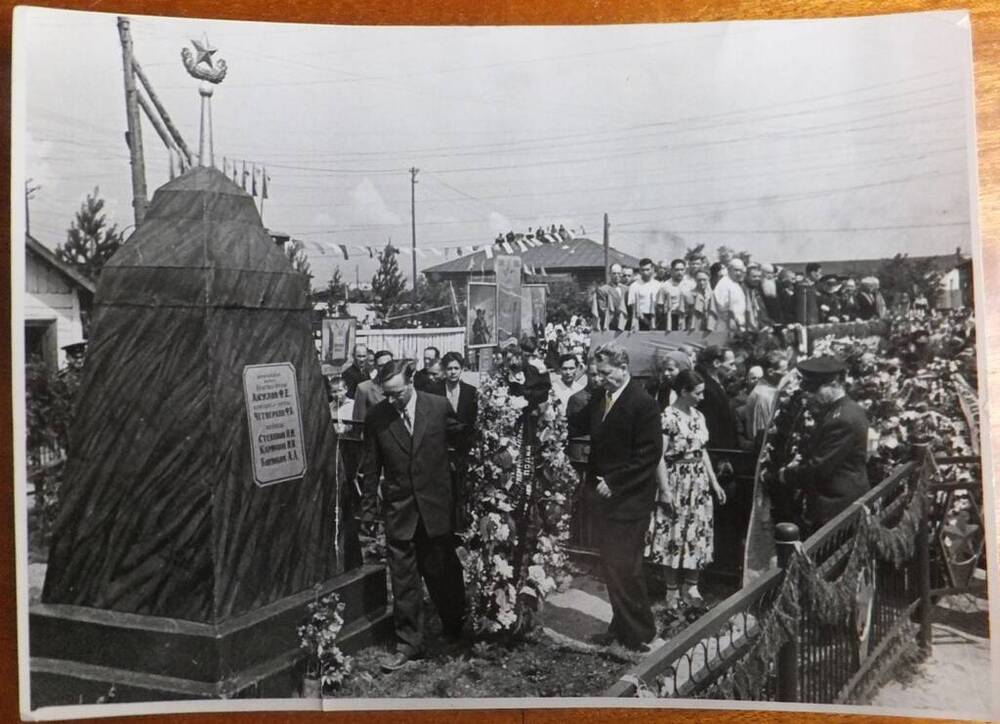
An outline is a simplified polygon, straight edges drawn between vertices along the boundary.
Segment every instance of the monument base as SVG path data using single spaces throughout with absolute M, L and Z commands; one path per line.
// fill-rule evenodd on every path
M 37 604 L 30 607 L 30 684 L 32 709 L 48 706 L 120 702 L 141 702 L 184 699 L 253 698 L 286 698 L 297 696 L 303 673 L 303 652 L 299 647 L 297 627 L 308 619 L 307 605 L 318 595 L 312 588 L 220 624 L 207 624 L 161 617 L 138 615 L 71 605 Z M 320 585 L 319 596 L 336 591 L 344 605 L 344 625 L 337 642 L 348 653 L 390 638 L 392 628 L 385 567 L 367 565 L 336 577 Z

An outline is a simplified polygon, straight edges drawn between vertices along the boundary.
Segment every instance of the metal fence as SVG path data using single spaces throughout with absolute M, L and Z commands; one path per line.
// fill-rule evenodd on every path
M 864 699 L 874 679 L 872 671 L 886 669 L 912 637 L 912 622 L 926 619 L 930 601 L 927 505 L 922 503 L 914 555 L 899 568 L 866 555 L 861 564 L 852 614 L 833 624 L 813 608 L 803 591 L 783 591 L 783 587 L 797 587 L 782 567 L 775 568 L 720 603 L 652 655 L 606 693 L 610 696 L 634 696 L 640 687 L 649 687 L 662 697 L 821 702 L 846 702 Z M 837 580 L 850 563 L 860 527 L 873 520 L 890 529 L 896 525 L 919 490 L 924 490 L 932 471 L 928 452 L 921 448 L 921 461 L 904 464 L 854 504 L 800 545 L 825 581 Z M 748 653 L 774 632 L 770 628 L 775 608 L 791 596 L 802 603 L 783 625 L 794 632 L 775 657 L 747 657 Z M 795 535 L 778 546 L 783 563 L 790 564 Z M 929 628 L 922 622 L 922 641 L 929 642 Z

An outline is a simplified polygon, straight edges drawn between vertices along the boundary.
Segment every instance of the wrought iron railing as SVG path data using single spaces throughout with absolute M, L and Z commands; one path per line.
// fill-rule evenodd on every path
M 660 697 L 827 702 L 853 701 L 863 697 L 873 663 L 895 655 L 917 610 L 927 611 L 929 586 L 926 556 L 913 555 L 899 568 L 866 555 L 857 579 L 859 606 L 844 620 L 832 623 L 813 608 L 799 586 L 799 577 L 789 577 L 784 568 L 774 568 L 720 603 L 644 661 L 608 691 L 607 696 L 633 696 L 646 687 Z M 838 579 L 855 556 L 854 566 L 858 561 L 855 545 L 861 526 L 875 522 L 889 529 L 898 523 L 926 481 L 928 467 L 925 450 L 920 464 L 908 462 L 803 543 L 800 550 L 825 580 Z M 776 656 L 759 656 L 765 638 L 777 638 L 790 631 Z M 926 506 L 921 504 L 921 524 L 914 551 L 927 551 Z M 791 546 L 778 546 L 786 563 L 792 560 Z M 775 607 L 783 607 L 780 627 L 775 625 Z M 797 602 L 790 610 L 788 600 Z

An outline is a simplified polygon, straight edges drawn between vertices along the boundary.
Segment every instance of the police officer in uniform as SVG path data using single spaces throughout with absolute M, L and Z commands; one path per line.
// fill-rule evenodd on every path
M 813 397 L 820 409 L 813 434 L 802 452 L 802 460 L 785 466 L 779 473 L 779 480 L 791 489 L 801 490 L 805 503 L 803 537 L 815 532 L 869 490 L 866 462 L 869 427 L 867 417 L 862 407 L 846 395 L 844 388 L 846 365 L 835 357 L 818 357 L 803 361 L 797 367 L 802 376 L 801 388 Z

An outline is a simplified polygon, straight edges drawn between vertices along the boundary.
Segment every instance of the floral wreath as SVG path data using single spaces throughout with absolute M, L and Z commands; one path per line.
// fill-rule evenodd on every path
M 478 391 L 479 406 L 473 462 L 469 470 L 470 527 L 464 537 L 466 581 L 470 589 L 469 604 L 474 631 L 480 635 L 513 636 L 527 632 L 546 595 L 557 587 L 556 581 L 566 577 L 566 557 L 564 549 L 569 529 L 569 502 L 579 480 L 566 454 L 567 425 L 558 400 L 552 392 L 536 413 L 529 410 L 526 398 L 511 395 L 505 376 L 499 373 L 486 377 Z

